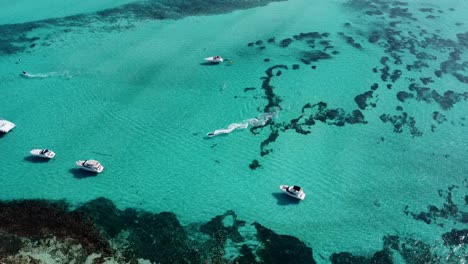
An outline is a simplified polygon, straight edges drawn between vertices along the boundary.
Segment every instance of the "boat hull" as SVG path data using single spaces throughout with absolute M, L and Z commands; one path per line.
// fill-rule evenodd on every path
M 34 149 L 30 151 L 30 154 L 34 156 L 42 158 L 51 159 L 55 157 L 55 152 L 51 151 L 47 152 L 50 154 L 48 155 L 41 154 L 42 150 L 40 149 Z
M 0 133 L 6 134 L 7 133 L 11 131 L 15 126 L 15 124 L 9 121 L 5 120 L 0 120 Z
M 297 194 L 291 192 L 288 190 L 290 186 L 286 185 L 280 185 L 280 189 L 286 194 L 287 194 L 287 195 L 300 200 L 304 200 L 306 195 L 304 192 L 303 194 L 303 192 L 298 195 L 295 195 Z
M 91 167 L 83 166 L 84 162 L 85 161 L 77 161 L 76 164 L 78 166 L 82 169 L 88 171 L 96 173 L 100 173 L 104 170 L 104 166 L 100 165 L 99 168 L 96 169 Z
M 223 58 L 207 57 L 209 58 L 205 58 L 204 60 L 212 63 L 220 63 L 224 61 Z

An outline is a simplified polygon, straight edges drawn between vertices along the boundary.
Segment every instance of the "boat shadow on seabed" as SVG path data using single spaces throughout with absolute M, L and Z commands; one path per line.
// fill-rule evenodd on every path
M 52 159 L 46 159 L 34 156 L 27 156 L 23 158 L 25 159 L 24 160 L 28 162 L 37 163 L 47 163 Z
M 277 199 L 277 205 L 283 205 L 281 206 L 288 205 L 295 205 L 299 204 L 300 200 L 297 199 L 289 196 L 284 193 L 280 192 L 276 192 L 271 194 Z
M 95 177 L 99 174 L 94 172 L 83 170 L 84 169 L 75 168 L 71 168 L 73 169 L 69 169 L 69 171 L 73 176 L 74 178 L 78 179 L 82 179 L 91 177 Z
M 215 66 L 220 65 L 220 62 L 207 62 L 209 61 L 200 63 L 200 65 L 205 66 Z

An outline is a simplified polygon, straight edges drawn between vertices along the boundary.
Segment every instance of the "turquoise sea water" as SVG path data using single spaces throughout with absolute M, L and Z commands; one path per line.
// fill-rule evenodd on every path
M 72 2 L 65 5 L 40 0 L 32 9 L 28 0 L 12 3 L 0 2 L 2 30 L 12 29 L 14 24 L 84 14 L 85 18 L 70 18 L 22 33 L 20 27 L 0 38 L 0 116 L 15 123 L 17 128 L 0 138 L 0 199 L 64 199 L 76 206 L 98 197 L 108 198 L 120 209 L 133 208 L 154 212 L 172 211 L 183 225 L 207 221 L 231 209 L 246 223 L 258 222 L 278 233 L 296 237 L 312 248 L 316 263 L 330 263 L 332 253 L 350 252 L 354 255 L 369 256 L 382 249 L 384 236 L 393 235 L 421 241 L 440 257 L 440 263 L 465 263 L 466 238 L 457 250 L 444 245 L 441 235 L 454 229 L 466 231 L 468 194 L 466 148 L 468 144 L 467 83 L 457 79 L 454 72 L 468 77 L 467 37 L 456 36 L 468 32 L 467 6 L 464 1 L 415 1 L 406 5 L 388 2 L 394 11 L 382 10 L 383 15 L 370 15 L 365 12 L 371 6 L 365 1 L 283 1 L 253 8 L 165 19 L 118 18 L 118 23 L 109 19 L 86 18 L 97 11 L 120 6 L 130 1 Z M 301 121 L 317 109 L 304 107 L 325 101 L 329 109 L 342 108 L 347 114 L 359 109 L 366 122 L 334 126 L 331 112 L 324 123 L 317 117 L 306 136 L 287 126 L 301 116 Z M 416 56 L 408 52 L 409 44 L 399 51 L 387 51 L 383 35 L 378 42 L 369 42 L 369 36 L 386 28 L 395 28 L 397 42 L 403 43 L 405 38 L 418 40 L 417 53 L 424 52 L 438 58 L 422 60 L 429 66 L 408 70 L 405 66 L 414 63 Z M 253 118 L 261 119 L 266 113 L 274 116 L 264 128 L 251 132 L 250 128 L 211 138 L 205 133 Z M 413 83 L 432 89 L 442 95 L 449 89 L 458 95 L 439 101 L 431 93 L 413 92 L 415 97 L 398 101 L 397 94 Z M 299 203 L 285 199 L 277 187 L 281 184 L 298 184 L 304 188 L 308 198 Z M 73 163 L 80 159 L 98 159 L 105 167 L 104 172 L 94 177 L 81 173 Z M 274 97 L 283 100 L 274 107 L 266 107 L 269 101 L 262 86 L 268 67 L 284 64 L 288 69 L 275 69 L 269 82 L 274 88 Z M 58 154 L 49 162 L 37 162 L 27 156 L 32 148 L 50 148 Z M 325 50 L 332 57 L 307 64 L 300 60 L 310 50 Z M 355 97 L 369 90 L 375 82 L 378 86 L 365 109 L 358 108 Z M 314 45 L 292 38 L 304 32 L 326 33 Z M 381 70 L 385 65 L 403 72 L 395 81 L 381 79 Z M 398 121 L 402 126 L 401 133 L 381 115 L 400 116 L 403 111 L 413 118 Z M 440 78 L 434 74 L 454 50 L 459 52 L 459 59 L 449 65 Z M 224 56 L 228 62 L 214 66 L 203 64 L 203 58 L 215 55 Z M 278 131 L 278 138 L 266 146 L 271 152 L 261 156 L 261 145 L 273 132 Z M 426 45 L 421 39 L 432 36 L 457 43 L 446 47 L 436 39 Z M 427 212 L 428 223 L 416 219 L 419 212 L 427 211 L 430 204 L 440 209 Z M 409 261 L 394 253 L 393 263 L 423 263 Z M 278 44 L 287 37 L 293 40 L 286 48 Z M 252 171 L 249 167 L 254 159 L 262 166 Z M 26 43 L 12 38 L 39 37 Z M 391 53 L 400 56 L 401 63 L 394 63 Z M 26 48 L 12 51 L 7 43 Z M 419 78 L 429 78 L 434 81 L 424 85 Z M 445 120 L 435 118 L 434 111 L 443 114 Z M 31 78 L 20 77 L 23 70 L 31 74 Z M 374 5 L 383 9 L 385 1 L 378 1 Z M 388 63 L 382 63 L 382 57 L 391 57 Z M 354 47 L 347 36 L 361 47 Z

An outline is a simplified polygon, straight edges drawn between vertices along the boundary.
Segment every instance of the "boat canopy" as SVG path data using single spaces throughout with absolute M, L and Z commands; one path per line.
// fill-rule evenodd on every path
M 301 187 L 297 186 L 293 186 L 293 189 L 296 191 L 301 191 Z
M 99 166 L 99 162 L 95 160 L 89 160 L 85 161 L 83 165 L 85 166 L 94 167 Z

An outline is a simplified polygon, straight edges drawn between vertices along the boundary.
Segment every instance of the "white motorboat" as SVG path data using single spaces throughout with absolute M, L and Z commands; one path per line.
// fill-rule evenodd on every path
M 1 133 L 5 133 L 5 134 L 7 133 L 15 127 L 15 124 L 9 121 L 2 119 L 0 119 L 0 131 Z
M 301 187 L 295 185 L 293 186 L 284 185 L 280 185 L 280 189 L 288 195 L 295 198 L 302 200 L 304 200 L 306 195 L 302 189 Z
M 97 160 L 78 160 L 80 161 L 76 161 L 76 165 L 85 170 L 98 173 L 102 172 L 104 168 Z
M 47 149 L 34 149 L 30 151 L 31 155 L 43 158 L 46 158 L 51 159 L 55 157 L 55 152 L 52 151 Z
M 209 62 L 215 63 L 219 63 L 224 61 L 222 57 L 218 56 L 214 56 L 212 57 L 208 57 L 203 60 L 205 60 Z

